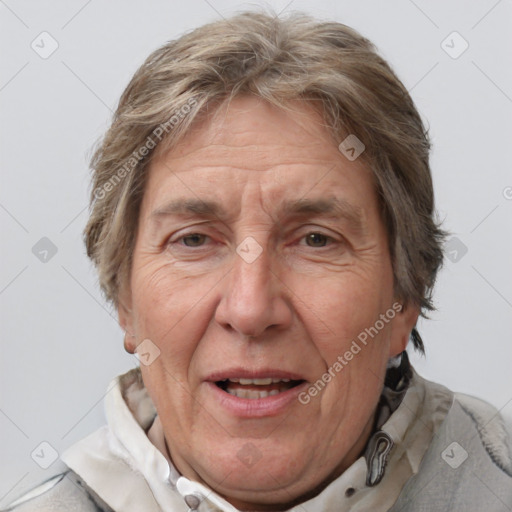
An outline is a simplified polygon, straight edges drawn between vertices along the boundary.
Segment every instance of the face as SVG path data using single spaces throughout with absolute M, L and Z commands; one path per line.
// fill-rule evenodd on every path
M 360 158 L 350 162 L 339 150 L 322 124 L 320 116 L 304 103 L 295 103 L 295 112 L 287 113 L 256 98 L 239 97 L 200 125 L 175 148 L 152 161 L 140 213 L 129 286 L 121 297 L 120 322 L 135 338 L 135 345 L 148 338 L 161 352 L 149 365 L 141 364 L 144 382 L 161 418 L 172 461 L 183 475 L 207 484 L 239 508 L 266 510 L 303 500 L 337 477 L 361 454 L 370 433 L 388 359 L 404 349 L 418 313 L 415 309 L 397 307 L 386 231 L 382 222 L 371 173 Z

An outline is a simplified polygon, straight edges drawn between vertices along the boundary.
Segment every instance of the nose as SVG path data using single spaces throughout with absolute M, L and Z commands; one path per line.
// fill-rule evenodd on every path
M 253 261 L 245 259 L 237 253 L 234 254 L 234 261 L 232 269 L 223 281 L 222 296 L 215 313 L 215 320 L 226 329 L 236 332 L 244 337 L 258 337 L 271 330 L 283 330 L 291 324 L 292 316 L 292 310 L 286 295 L 287 288 L 272 269 L 269 255 L 264 251 Z

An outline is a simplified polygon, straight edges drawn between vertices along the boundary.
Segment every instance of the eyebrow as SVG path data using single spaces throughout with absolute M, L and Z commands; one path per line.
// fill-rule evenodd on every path
M 150 218 L 158 218 L 176 215 L 185 215 L 210 216 L 223 217 L 224 212 L 221 206 L 217 203 L 213 201 L 194 199 L 180 199 L 178 200 L 172 201 L 155 210 L 150 214 Z
M 332 197 L 323 199 L 302 199 L 284 202 L 282 213 L 289 215 L 308 215 L 329 214 L 330 216 L 344 218 L 356 224 L 360 224 L 362 220 L 362 210 L 348 202 L 347 200 L 339 198 Z
M 362 208 L 355 206 L 343 198 L 329 197 L 330 198 L 310 199 L 302 199 L 291 201 L 285 201 L 281 211 L 286 216 L 295 217 L 316 216 L 314 215 L 326 216 L 338 220 L 342 220 L 346 221 L 348 228 L 352 230 L 356 235 L 363 235 L 365 232 L 365 225 L 363 212 Z
M 310 199 L 301 199 L 284 201 L 279 209 L 278 218 L 311 216 L 314 215 L 327 215 L 330 217 L 346 220 L 355 231 L 363 231 L 363 220 L 362 209 L 353 205 L 346 200 L 341 198 L 331 197 L 330 198 Z M 178 199 L 170 202 L 154 210 L 150 215 L 150 219 L 158 219 L 169 216 L 190 215 L 213 218 L 214 217 L 222 220 L 226 218 L 227 214 L 223 207 L 218 203 L 214 201 L 188 198 L 190 199 Z

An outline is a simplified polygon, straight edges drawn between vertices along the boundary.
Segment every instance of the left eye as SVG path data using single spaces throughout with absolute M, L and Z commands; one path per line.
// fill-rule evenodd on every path
M 306 241 L 306 244 L 311 247 L 322 247 L 326 246 L 329 241 L 332 241 L 331 237 L 328 236 L 321 233 L 309 233 L 304 237 Z
M 180 238 L 184 245 L 190 247 L 198 247 L 204 244 L 204 243 L 208 237 L 205 235 L 198 233 L 191 233 L 193 234 L 186 235 Z

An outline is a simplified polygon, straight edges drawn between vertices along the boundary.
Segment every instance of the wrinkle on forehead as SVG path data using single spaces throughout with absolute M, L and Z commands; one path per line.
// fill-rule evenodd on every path
M 326 142 L 331 143 L 334 154 L 340 157 L 330 131 L 326 128 L 322 117 L 314 107 L 304 100 L 295 100 L 288 103 L 293 106 L 293 111 L 286 111 L 275 106 L 260 98 L 243 96 L 222 105 L 211 115 L 200 120 L 180 142 L 177 146 L 164 153 L 156 153 L 155 158 L 159 159 L 171 152 L 173 161 L 178 162 L 183 159 L 206 158 L 212 157 L 221 160 L 232 159 L 233 165 L 242 169 L 247 162 L 247 155 L 241 155 L 240 150 L 244 153 L 249 152 L 252 157 L 250 169 L 264 170 L 274 164 L 268 155 L 274 151 L 283 148 L 294 149 L 297 153 L 296 158 L 314 163 L 319 160 L 308 156 L 320 147 L 324 147 Z M 291 161 L 283 160 L 282 164 L 293 163 Z

